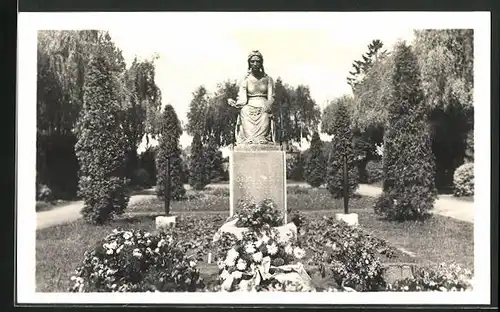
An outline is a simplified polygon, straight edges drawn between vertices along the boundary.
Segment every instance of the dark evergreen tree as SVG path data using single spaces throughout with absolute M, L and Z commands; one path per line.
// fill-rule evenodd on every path
M 167 176 L 167 161 L 170 163 L 170 191 L 171 199 L 178 200 L 183 198 L 185 194 L 185 190 L 183 184 L 183 170 L 179 140 L 182 133 L 181 125 L 174 108 L 170 105 L 166 105 L 164 109 L 159 131 L 160 135 L 159 142 L 157 149 L 156 165 L 157 169 L 157 187 L 156 189 L 158 197 L 163 197 L 165 194 L 165 179 Z
M 210 181 L 210 179 L 207 168 L 208 167 L 207 160 L 203 151 L 203 147 L 200 134 L 195 132 L 191 146 L 191 152 L 189 164 L 189 183 L 194 189 L 199 190 L 203 189 Z
M 344 101 L 338 101 L 338 105 L 335 109 L 332 135 L 333 135 L 331 148 L 327 162 L 327 186 L 329 191 L 333 196 L 335 198 L 343 198 L 344 182 L 343 173 L 344 161 L 344 157 L 347 157 L 348 178 L 349 186 L 348 192 L 349 196 L 354 193 L 358 186 L 358 173 L 356 165 L 354 150 L 353 133 L 351 129 L 351 116 L 349 115 L 349 111 Z
M 379 198 L 375 206 L 375 212 L 389 219 L 396 220 L 418 219 L 428 216 L 428 212 L 432 209 L 437 193 L 434 182 L 434 171 L 435 167 L 431 144 L 431 139 L 427 117 L 427 111 L 421 86 L 419 69 L 416 58 L 410 48 L 404 43 L 399 43 L 394 51 L 395 65 L 392 80 L 393 89 L 392 94 L 392 100 L 389 104 L 388 111 L 389 124 L 384 137 L 384 152 L 383 156 L 384 178 L 383 193 Z
M 121 111 L 117 89 L 115 73 L 105 53 L 98 53 L 90 64 L 87 78 L 84 85 L 84 103 L 82 113 L 76 129 L 78 140 L 75 146 L 75 151 L 80 164 L 79 195 L 84 199 L 84 207 L 81 212 L 87 222 L 95 224 L 103 224 L 116 214 L 122 214 L 128 203 L 125 169 L 126 143 L 124 136 L 123 126 L 120 122 Z
M 325 181 L 326 173 L 326 163 L 324 155 L 323 156 L 322 145 L 323 145 L 318 132 L 316 130 L 313 134 L 304 172 L 305 181 L 309 184 L 314 187 L 318 187 L 322 185 Z
M 222 180 L 224 175 L 222 164 L 223 159 L 222 158 L 222 153 L 219 149 L 216 138 L 211 136 L 206 139 L 206 148 L 204 148 L 205 159 L 207 167 L 206 166 L 208 176 L 210 182 L 218 182 Z

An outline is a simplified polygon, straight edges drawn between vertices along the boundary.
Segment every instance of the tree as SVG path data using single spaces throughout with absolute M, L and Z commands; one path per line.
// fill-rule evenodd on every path
M 161 123 L 159 126 L 159 143 L 157 149 L 156 167 L 157 169 L 157 196 L 162 198 L 166 195 L 165 188 L 167 173 L 170 177 L 170 191 L 171 199 L 178 200 L 184 197 L 185 191 L 183 184 L 183 170 L 179 140 L 182 133 L 180 122 L 174 109 L 171 105 L 167 104 L 163 111 Z
M 314 132 L 311 141 L 308 158 L 307 157 L 304 175 L 305 181 L 314 187 L 318 187 L 322 185 L 325 181 L 326 171 L 326 165 L 325 158 L 322 151 L 322 142 L 318 132 Z
M 426 104 L 430 111 L 429 116 L 433 141 L 432 147 L 436 160 L 436 183 L 438 187 L 443 188 L 451 187 L 453 183 L 453 174 L 456 168 L 462 164 L 466 159 L 470 159 L 470 152 L 473 148 L 473 139 L 474 120 L 473 89 L 473 63 L 474 59 L 473 48 L 474 33 L 472 29 L 452 29 L 448 30 L 423 30 L 415 31 L 415 43 L 413 49 L 417 57 L 421 73 L 422 87 Z
M 383 56 L 388 52 L 385 50 L 382 51 L 383 43 L 378 39 L 374 39 L 368 46 L 368 52 L 362 55 L 362 60 L 354 60 L 353 65 L 354 70 L 349 72 L 350 76 L 347 79 L 348 84 L 352 87 L 354 94 L 359 84 L 363 82 L 366 74 L 369 71 L 373 64 L 375 62 L 382 56 Z
M 189 109 L 187 114 L 187 118 L 188 122 L 186 126 L 186 130 L 188 134 L 193 136 L 197 133 L 203 135 L 205 128 L 206 120 L 206 116 L 208 112 L 208 96 L 206 88 L 203 86 L 199 86 L 193 93 L 193 98 L 189 105 Z
M 210 182 L 218 182 L 222 180 L 224 175 L 224 171 L 222 165 L 223 160 L 222 153 L 219 148 L 216 138 L 212 137 L 205 138 L 206 144 L 206 148 L 204 149 L 204 153 L 206 161 L 207 167 L 206 167 Z
M 194 189 L 198 190 L 202 190 L 210 181 L 210 179 L 207 168 L 207 160 L 203 151 L 203 147 L 200 134 L 195 132 L 191 146 L 191 150 L 189 170 L 189 183 Z
M 354 151 L 351 118 L 347 104 L 342 98 L 335 100 L 336 105 L 332 110 L 334 114 L 334 119 L 332 133 L 333 137 L 330 151 L 327 162 L 327 188 L 334 198 L 339 198 L 343 197 L 344 185 L 344 178 L 343 174 L 344 162 L 344 156 L 347 160 L 348 180 L 349 187 L 348 194 L 352 195 L 358 187 L 358 176 Z
M 431 148 L 431 140 L 427 118 L 428 110 L 425 103 L 420 81 L 420 75 L 416 58 L 409 47 L 404 42 L 397 45 L 394 55 L 395 66 L 392 76 L 393 89 L 388 109 L 389 124 L 384 137 L 384 147 L 383 162 L 384 174 L 383 193 L 376 202 L 375 209 L 376 213 L 382 215 L 391 220 L 419 219 L 427 216 L 433 205 L 437 194 L 434 184 L 434 158 Z
M 155 81 L 155 58 L 139 62 L 136 57 L 129 69 L 124 72 L 123 77 L 123 100 L 125 107 L 124 121 L 127 144 L 127 176 L 132 179 L 132 185 L 138 184 L 133 179 L 135 170 L 137 170 L 139 161 L 137 153 L 137 149 L 144 136 L 148 139 L 150 135 L 154 137 L 156 134 L 156 120 L 155 115 L 159 114 L 161 103 L 161 92 Z
M 128 199 L 124 166 L 126 148 L 125 144 L 123 126 L 120 119 L 121 111 L 115 76 L 112 65 L 103 51 L 94 57 L 89 67 L 89 73 L 84 86 L 84 105 L 81 117 L 77 126 L 77 133 L 78 141 L 75 147 L 76 154 L 80 163 L 79 195 L 84 199 L 84 207 L 82 213 L 86 221 L 95 224 L 103 224 L 115 215 L 123 213 L 128 203 Z

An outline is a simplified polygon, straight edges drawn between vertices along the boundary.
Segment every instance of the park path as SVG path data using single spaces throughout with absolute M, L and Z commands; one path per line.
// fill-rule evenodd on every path
M 457 199 L 449 195 L 440 195 L 435 203 L 433 213 L 444 216 L 454 218 L 459 220 L 474 223 L 474 203 Z M 83 201 L 77 201 L 53 209 L 48 211 L 37 212 L 37 230 L 74 221 L 81 217 L 80 211 L 83 207 Z M 360 184 L 357 193 L 361 195 L 376 197 L 383 191 L 380 187 L 364 184 Z M 135 203 L 144 199 L 153 197 L 155 195 L 134 195 L 130 197 L 129 204 Z M 311 187 L 305 183 L 294 182 L 292 183 L 287 183 L 287 187 L 302 187 L 306 188 Z M 208 187 L 215 188 L 228 188 L 229 184 L 212 184 Z M 185 185 L 186 189 L 190 189 L 189 185 Z
M 80 218 L 81 216 L 80 212 L 83 207 L 83 201 L 76 201 L 47 211 L 37 212 L 37 230 L 57 225 L 71 222 L 76 220 Z M 151 195 L 134 195 L 130 197 L 129 204 L 135 203 L 144 199 L 153 196 Z

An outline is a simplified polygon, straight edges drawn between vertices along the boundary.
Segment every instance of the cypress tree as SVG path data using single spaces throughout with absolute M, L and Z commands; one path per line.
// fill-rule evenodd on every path
M 112 69 L 110 62 L 104 53 L 100 51 L 90 63 L 84 86 L 84 105 L 76 129 L 78 140 L 75 146 L 75 151 L 80 164 L 79 195 L 83 198 L 84 204 L 82 211 L 85 220 L 90 223 L 97 224 L 103 224 L 115 215 L 123 213 L 128 203 L 125 169 L 126 148 L 123 127 L 120 121 L 121 111 L 117 89 L 115 73 Z
M 378 199 L 375 206 L 375 212 L 392 220 L 420 219 L 428 216 L 430 211 L 433 207 L 437 193 L 434 182 L 434 176 L 435 162 L 431 147 L 431 139 L 423 93 L 421 88 L 420 75 L 417 61 L 409 46 L 404 43 L 399 43 L 394 52 L 395 62 L 392 77 L 393 89 L 388 109 L 389 124 L 384 136 L 384 145 L 383 164 L 384 176 L 383 193 Z
M 203 189 L 210 181 L 208 170 L 207 160 L 204 153 L 200 134 L 196 132 L 193 137 L 193 140 L 191 146 L 191 151 L 189 169 L 189 183 L 194 189 L 199 190 Z
M 170 165 L 170 191 L 171 199 L 177 200 L 182 199 L 185 195 L 185 190 L 183 184 L 183 172 L 180 146 L 179 141 L 182 131 L 181 125 L 174 108 L 170 105 L 166 105 L 163 112 L 160 128 L 160 136 L 156 159 L 157 177 L 157 196 L 161 198 L 165 195 L 165 179 L 167 175 L 167 161 Z
M 333 135 L 331 148 L 327 162 L 327 188 L 334 198 L 343 198 L 344 182 L 343 174 L 344 156 L 347 157 L 348 179 L 349 177 L 348 184 L 349 186 L 348 193 L 350 197 L 354 193 L 358 186 L 358 173 L 355 160 L 353 136 L 353 133 L 351 129 L 351 117 L 348 109 L 344 101 L 338 101 L 335 110 L 332 135 Z
M 325 181 L 326 173 L 326 164 L 322 149 L 323 144 L 317 131 L 313 133 L 313 134 L 309 151 L 306 163 L 304 175 L 305 181 L 313 187 L 318 187 L 322 185 Z

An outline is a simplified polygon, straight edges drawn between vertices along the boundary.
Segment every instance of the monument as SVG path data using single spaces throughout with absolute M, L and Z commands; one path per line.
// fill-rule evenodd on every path
M 263 57 L 259 51 L 252 51 L 248 57 L 248 72 L 240 82 L 237 100 L 229 99 L 228 104 L 239 109 L 235 132 L 236 143 L 229 157 L 230 195 L 230 217 L 234 214 L 240 201 L 257 203 L 265 199 L 271 199 L 284 214 L 284 219 L 286 224 L 286 156 L 280 144 L 276 143 L 274 122 L 271 109 L 275 96 L 275 87 L 273 79 L 264 72 Z

